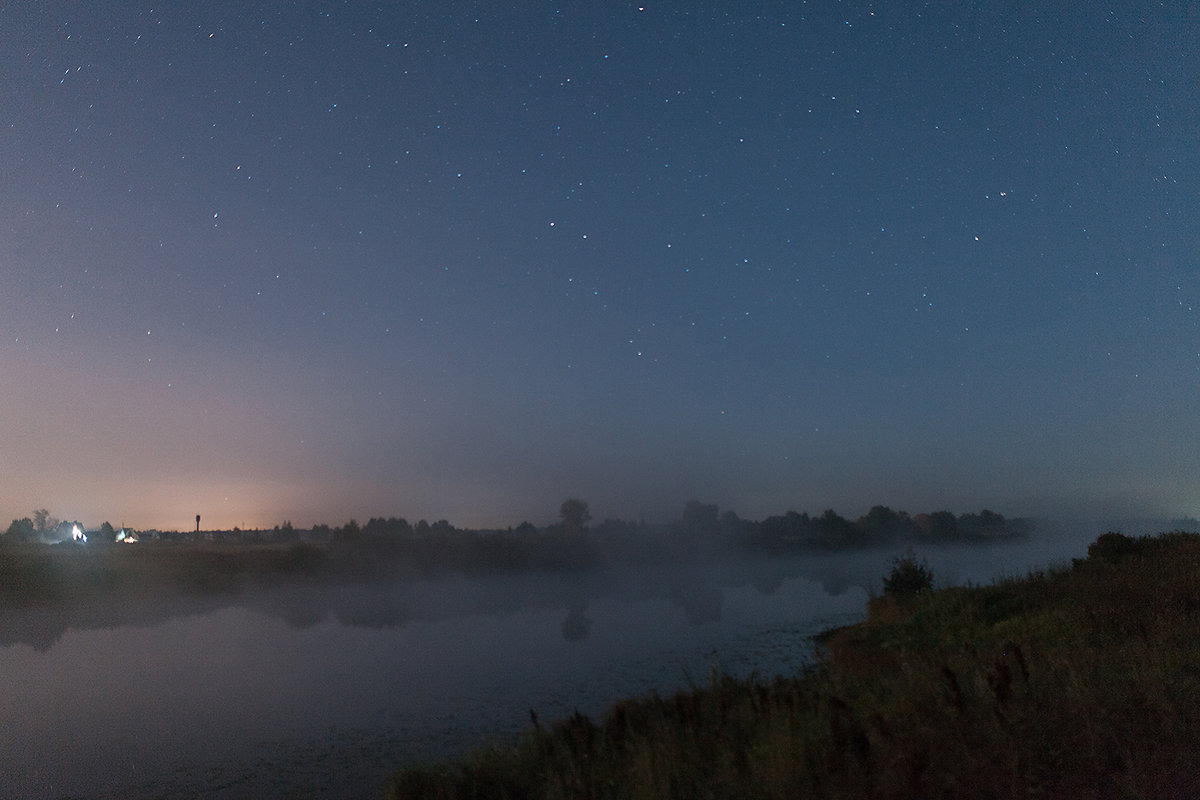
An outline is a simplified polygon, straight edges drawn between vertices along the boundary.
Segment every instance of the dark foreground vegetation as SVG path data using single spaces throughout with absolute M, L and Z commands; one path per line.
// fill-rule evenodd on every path
M 622 701 L 597 722 L 580 715 L 547 726 L 533 716 L 531 729 L 514 744 L 489 747 L 459 763 L 409 766 L 394 776 L 386 793 L 391 800 L 407 798 L 1192 798 L 1200 796 L 1200 774 L 1195 767 L 1200 739 L 1200 535 L 1177 533 L 1135 539 L 1112 533 L 1102 536 L 1074 564 L 986 586 L 929 590 L 928 573 L 913 559 L 898 560 L 884 595 L 871 600 L 866 622 L 823 634 L 818 663 L 802 676 L 739 680 L 714 674 L 710 686 L 677 694 Z

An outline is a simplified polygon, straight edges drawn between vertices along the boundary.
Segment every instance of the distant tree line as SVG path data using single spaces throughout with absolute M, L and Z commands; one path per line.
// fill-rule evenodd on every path
M 799 547 L 826 549 L 858 547 L 897 542 L 926 542 L 983 541 L 1017 537 L 1029 532 L 1029 524 L 1023 520 L 1008 520 L 1001 514 L 985 509 L 978 513 L 965 513 L 957 516 L 947 510 L 913 515 L 877 504 L 865 515 L 852 522 L 830 509 L 815 518 L 792 510 L 781 516 L 772 516 L 758 523 L 749 523 L 743 528 L 741 539 L 747 546 L 780 549 Z
M 457 570 L 471 572 L 574 569 L 612 561 L 659 561 L 695 558 L 715 550 L 831 550 L 897 543 L 924 543 L 998 540 L 1028 533 L 1028 524 L 989 510 L 958 515 L 945 511 L 912 515 L 877 504 L 859 519 L 849 520 L 830 509 L 815 517 L 795 510 L 758 521 L 741 519 L 736 513 L 693 500 L 686 503 L 678 520 L 663 525 L 608 518 L 594 525 L 587 501 L 570 497 L 561 504 L 557 521 L 541 528 L 528 522 L 502 530 L 465 530 L 456 527 L 446 520 L 409 522 L 402 517 L 372 518 L 361 526 L 354 518 L 338 528 L 322 523 L 300 532 L 289 520 L 269 531 L 204 531 L 201 542 L 287 545 L 290 551 L 271 562 L 273 572 L 386 578 L 400 574 Z M 70 541 L 73 523 L 60 522 L 41 508 L 30 517 L 14 520 L 3 536 L 3 543 Z M 156 536 L 163 543 L 194 541 L 191 531 Z M 114 528 L 106 521 L 92 541 L 113 543 Z
M 472 572 L 569 569 L 590 566 L 598 560 L 587 531 L 591 517 L 588 504 L 577 498 L 569 498 L 560 506 L 560 521 L 542 528 L 525 521 L 515 528 L 484 531 L 458 529 L 445 519 L 430 523 L 424 519 L 412 524 L 402 517 L 372 518 L 361 526 L 354 518 L 336 529 L 322 523 L 314 526 L 307 547 L 320 543 L 327 546 L 328 569 L 331 573 L 359 577 L 386 577 L 402 572 L 433 572 L 453 570 Z
M 689 500 L 678 520 L 661 526 L 609 518 L 592 527 L 588 503 L 573 497 L 562 504 L 559 522 L 540 528 L 528 522 L 502 531 L 460 530 L 444 520 L 411 524 L 403 518 L 373 518 L 361 527 L 354 519 L 338 529 L 323 525 L 313 527 L 312 540 L 326 542 L 334 569 L 355 572 L 392 570 L 397 563 L 417 571 L 459 569 L 471 572 L 576 568 L 609 561 L 656 561 L 695 557 L 714 548 L 764 550 L 775 552 L 794 550 L 831 550 L 903 543 L 978 542 L 1018 537 L 1029 532 L 1028 522 L 1008 519 L 990 510 L 958 515 L 945 511 L 913 515 L 878 505 L 854 521 L 828 509 L 818 516 L 792 511 L 760 521 L 744 520 L 731 510 L 721 513 L 718 506 Z

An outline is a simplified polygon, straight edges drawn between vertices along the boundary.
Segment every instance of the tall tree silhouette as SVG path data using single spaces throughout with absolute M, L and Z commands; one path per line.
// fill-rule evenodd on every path
M 560 507 L 560 515 L 565 532 L 569 535 L 583 535 L 587 529 L 587 525 L 591 518 L 587 502 L 577 498 L 567 498 Z

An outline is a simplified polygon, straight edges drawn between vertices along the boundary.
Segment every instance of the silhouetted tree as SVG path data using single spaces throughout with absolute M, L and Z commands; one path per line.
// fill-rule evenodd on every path
M 50 515 L 50 513 L 46 508 L 35 510 L 33 516 L 34 530 L 38 534 L 46 533 L 58 526 L 59 521 Z
M 11 541 L 30 541 L 35 535 L 35 523 L 31 518 L 26 517 L 19 519 L 14 519 L 6 531 L 6 540 Z
M 408 536 L 412 533 L 412 528 L 404 518 L 379 518 L 371 518 L 363 528 L 363 534 L 369 537 L 396 539 Z
M 827 509 L 815 522 L 819 542 L 822 546 L 833 547 L 860 544 L 863 538 L 861 530 L 831 509 Z
M 984 508 L 979 514 L 964 514 L 959 516 L 957 520 L 957 536 L 962 537 L 978 537 L 995 536 L 1004 533 L 1007 525 L 1005 518 L 1001 515 Z
M 946 540 L 956 538 L 958 531 L 958 524 L 955 515 L 948 511 L 940 511 L 921 516 L 918 525 L 922 535 L 926 538 L 933 540 Z
M 894 511 L 886 506 L 876 505 L 869 510 L 868 514 L 858 520 L 858 524 L 869 541 L 880 541 L 901 536 L 910 532 L 911 524 L 907 514 Z
M 569 535 L 581 535 L 586 532 L 588 523 L 591 517 L 588 505 L 585 501 L 577 498 L 567 498 L 560 507 L 560 515 L 565 533 Z

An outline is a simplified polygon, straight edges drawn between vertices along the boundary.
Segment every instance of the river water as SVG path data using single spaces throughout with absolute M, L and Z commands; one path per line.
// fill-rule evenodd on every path
M 204 598 L 148 598 L 136 607 L 4 612 L 0 619 L 0 765 L 0 796 L 14 798 L 166 798 L 379 797 L 387 774 L 406 761 L 458 755 L 489 741 L 507 741 L 530 725 L 530 709 L 546 722 L 578 711 L 597 716 L 616 698 L 651 692 L 668 693 L 707 682 L 714 667 L 735 675 L 795 673 L 812 659 L 811 634 L 859 619 L 896 551 L 867 551 L 840 555 L 758 558 L 487 578 L 446 577 L 390 584 L 291 587 Z M 982 582 L 1082 555 L 1086 542 L 1034 540 L 1002 546 L 933 548 L 921 553 L 943 583 Z

